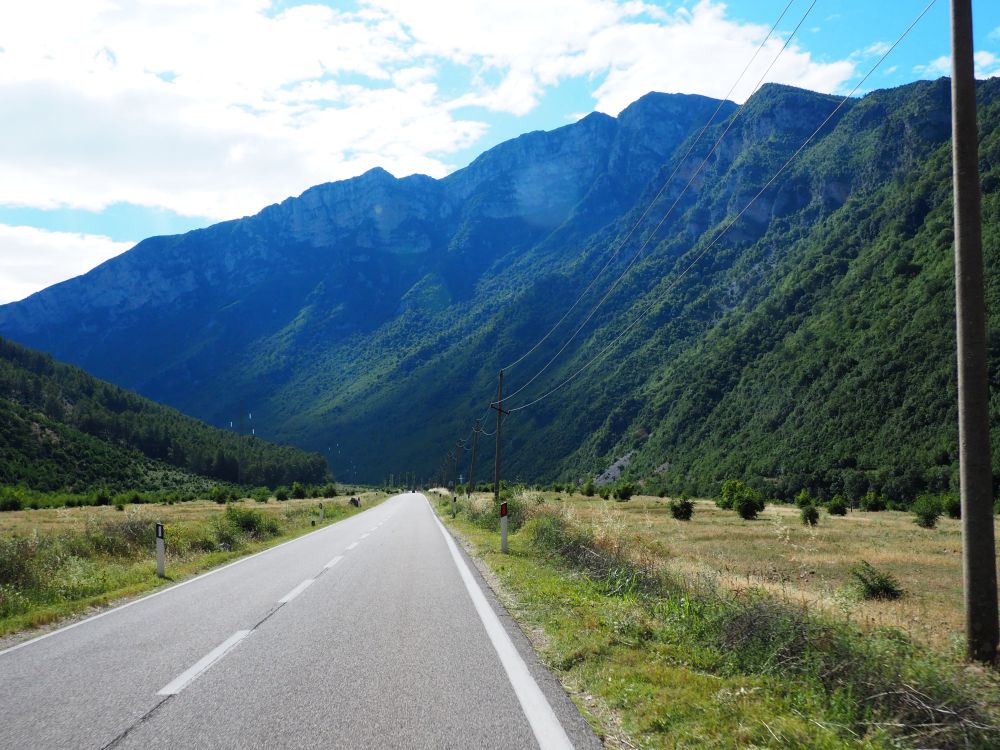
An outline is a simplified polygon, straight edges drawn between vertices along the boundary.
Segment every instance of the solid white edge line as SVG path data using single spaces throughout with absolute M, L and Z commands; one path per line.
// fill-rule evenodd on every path
M 329 561 L 324 567 L 324 569 L 330 569 L 343 559 L 343 555 L 338 555 Z
M 159 691 L 158 695 L 168 696 L 177 694 L 220 659 L 230 650 L 250 634 L 251 630 L 240 630 L 235 633 Z
M 359 542 L 354 542 L 345 549 L 349 550 L 347 551 L 352 550 L 358 546 Z
M 283 597 L 279 599 L 279 603 L 286 604 L 294 599 L 313 583 L 315 579 L 307 579 L 298 585 Z
M 359 539 L 364 539 L 370 536 L 370 531 L 369 533 L 365 533 L 361 535 Z
M 70 624 L 19 643 L 0 651 L 0 656 L 7 654 L 51 637 L 57 635 L 124 609 L 178 589 L 198 581 L 262 555 L 272 552 L 285 546 L 302 540 L 312 535 L 338 527 L 340 523 L 348 522 L 362 515 L 359 513 L 269 548 L 237 559 L 224 565 L 165 588 L 157 590 L 138 598 L 103 611 L 79 621 Z M 366 509 L 363 513 L 373 509 Z
M 432 515 L 444 538 L 476 610 L 505 670 L 541 750 L 573 750 L 573 746 L 554 711 L 528 669 L 526 664 L 493 610 L 458 550 L 452 538 L 431 508 Z

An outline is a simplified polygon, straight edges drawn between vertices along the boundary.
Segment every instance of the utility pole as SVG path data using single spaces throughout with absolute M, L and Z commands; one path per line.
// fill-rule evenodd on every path
M 238 426 L 239 431 L 238 436 L 237 475 L 237 485 L 242 486 L 243 465 L 244 457 L 244 438 L 245 426 L 244 422 L 245 408 L 244 400 L 240 400 Z
M 496 426 L 496 436 L 494 482 L 494 493 L 495 505 L 500 508 L 501 548 L 501 552 L 506 554 L 508 550 L 507 539 L 507 521 L 506 504 L 500 504 L 501 458 L 501 434 L 502 418 L 505 413 L 503 409 L 503 369 L 499 373 L 498 391 L 496 403 L 490 406 L 497 411 Z
M 471 456 L 469 482 L 467 486 L 467 496 L 471 496 L 473 490 L 475 485 L 475 468 L 479 435 L 481 428 L 481 422 L 477 418 L 474 429 L 473 443 Z
M 993 510 L 991 451 L 989 432 L 989 404 L 981 227 L 981 208 L 975 78 L 974 71 L 971 0 L 952 0 L 952 114 L 957 345 L 961 518 L 963 542 L 963 573 L 967 650 L 969 659 L 986 662 L 995 661 L 999 644 L 997 586 Z

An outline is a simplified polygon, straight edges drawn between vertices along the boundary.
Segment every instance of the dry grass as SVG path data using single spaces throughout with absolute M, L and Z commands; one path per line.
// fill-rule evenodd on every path
M 910 514 L 897 512 L 865 513 L 855 511 L 842 518 L 822 513 L 818 527 L 803 526 L 796 506 L 769 505 L 757 521 L 745 521 L 707 501 L 697 501 L 692 521 L 673 520 L 667 507 L 667 499 L 637 497 L 623 504 L 588 498 L 549 495 L 549 502 L 564 503 L 584 523 L 609 536 L 637 535 L 675 567 L 690 573 L 711 576 L 730 589 L 760 587 L 788 600 L 807 603 L 824 610 L 838 612 L 866 629 L 894 625 L 917 639 L 940 650 L 955 648 L 963 631 L 960 522 L 942 517 L 935 530 L 918 528 Z M 899 601 L 861 601 L 850 593 L 850 569 L 862 559 L 898 578 L 907 594 Z
M 0 536 L 33 534 L 36 530 L 40 534 L 55 534 L 86 529 L 88 521 L 97 522 L 122 518 L 122 512 L 110 506 L 65 507 L 0 513 Z M 157 503 L 125 507 L 140 509 L 152 519 L 168 525 L 192 525 L 224 514 L 226 506 L 205 500 L 198 500 L 170 505 Z M 292 499 L 282 502 L 257 503 L 251 500 L 245 500 L 239 505 L 281 518 L 288 514 L 318 508 L 318 503 L 346 505 L 350 496 L 339 496 L 334 498 L 318 499 Z M 363 509 L 377 493 L 365 493 L 360 495 Z

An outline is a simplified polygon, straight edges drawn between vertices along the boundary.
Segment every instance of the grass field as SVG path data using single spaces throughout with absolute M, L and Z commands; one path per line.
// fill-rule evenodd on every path
M 708 502 L 697 502 L 692 521 L 673 520 L 664 499 L 640 497 L 626 503 L 530 491 L 512 499 L 512 515 L 527 519 L 522 529 L 510 535 L 510 555 L 500 555 L 488 496 L 460 502 L 455 520 L 447 498 L 435 502 L 440 514 L 483 562 L 503 601 L 608 746 L 655 748 L 992 748 L 1000 746 L 1000 682 L 996 670 L 962 666 L 952 638 L 960 627 L 961 599 L 956 522 L 945 520 L 937 530 L 921 529 L 902 513 L 857 514 L 831 519 L 825 513 L 815 529 L 802 526 L 797 507 L 770 507 L 757 521 L 744 521 Z M 849 590 L 850 569 L 859 558 L 894 572 L 908 591 L 898 602 L 863 602 Z
M 207 501 L 131 506 L 95 506 L 0 512 L 0 637 L 54 622 L 185 578 L 247 554 L 254 553 L 360 511 L 350 505 L 348 495 L 333 498 L 220 504 Z M 155 576 L 155 522 L 164 523 L 166 540 L 166 579 Z M 360 493 L 362 511 L 386 498 L 384 493 Z M 324 521 L 319 520 L 319 503 L 324 504 Z
M 642 537 L 664 553 L 674 566 L 693 574 L 712 575 L 728 588 L 762 588 L 778 596 L 840 614 L 864 628 L 895 626 L 942 651 L 958 647 L 963 631 L 963 619 L 960 521 L 941 517 L 935 530 L 919 528 L 909 513 L 889 511 L 870 513 L 854 511 L 841 518 L 822 513 L 817 527 L 802 524 L 796 506 L 769 505 L 756 521 L 746 521 L 708 501 L 695 501 L 695 512 L 690 522 L 673 519 L 665 499 L 640 496 L 623 503 L 547 493 L 546 500 L 564 505 L 588 525 L 608 526 Z M 863 601 L 852 594 L 850 570 L 863 559 L 898 579 L 906 594 L 900 599 L 892 601 Z

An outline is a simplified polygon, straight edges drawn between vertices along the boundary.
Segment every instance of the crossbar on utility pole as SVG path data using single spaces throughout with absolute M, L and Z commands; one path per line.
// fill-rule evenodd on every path
M 495 506 L 500 508 L 501 551 L 506 554 L 508 550 L 507 537 L 507 516 L 504 508 L 500 501 L 501 461 L 501 437 L 502 417 L 507 413 L 503 409 L 503 384 L 504 374 L 502 369 L 499 373 L 498 391 L 496 403 L 490 406 L 497 411 L 494 481 L 494 496 Z
M 967 650 L 970 660 L 995 661 L 999 641 L 997 588 L 993 507 L 991 452 L 989 432 L 989 397 L 981 227 L 981 202 L 978 157 L 978 136 L 973 51 L 971 0 L 952 0 L 952 106 L 955 257 L 960 479 L 963 550 L 963 573 Z

